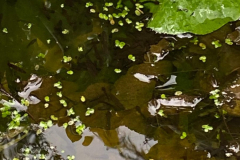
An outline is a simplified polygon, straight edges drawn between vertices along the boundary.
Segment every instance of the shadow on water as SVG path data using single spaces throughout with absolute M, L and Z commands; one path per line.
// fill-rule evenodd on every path
M 227 24 L 217 31 L 207 35 L 199 36 L 189 34 L 174 36 L 157 34 L 145 28 L 140 32 L 132 25 L 124 22 L 124 26 L 119 25 L 118 18 L 103 20 L 98 15 L 102 11 L 103 1 L 94 2 L 94 6 L 85 7 L 87 1 L 61 1 L 57 0 L 47 1 L 34 1 L 23 0 L 19 1 L 0 1 L 0 19 L 2 31 L 0 35 L 0 49 L 1 107 L 2 117 L 0 117 L 0 150 L 2 159 L 41 159 L 117 159 L 155 160 L 186 159 L 237 159 L 239 155 L 239 131 L 240 102 L 239 91 L 240 87 L 239 72 L 240 65 L 239 42 L 239 21 Z M 121 2 L 130 9 L 128 15 L 129 19 L 146 23 L 150 15 L 144 14 L 136 17 L 133 9 L 134 5 L 131 1 Z M 122 11 L 114 7 L 109 9 L 110 13 Z M 120 44 L 116 44 L 115 39 L 125 43 L 121 50 Z

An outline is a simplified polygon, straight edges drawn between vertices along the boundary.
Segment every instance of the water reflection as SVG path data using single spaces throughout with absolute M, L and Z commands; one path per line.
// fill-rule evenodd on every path
M 87 160 L 98 159 L 103 159 L 108 160 L 114 159 L 118 160 L 127 159 L 144 159 L 144 155 L 148 153 L 152 146 L 158 142 L 156 141 L 147 139 L 146 136 L 133 131 L 124 126 L 121 126 L 114 131 L 110 131 L 102 129 L 87 129 L 83 132 L 82 137 L 80 140 L 73 143 L 71 142 L 64 131 L 64 128 L 55 126 L 46 131 L 45 137 L 50 144 L 56 147 L 58 151 L 65 150 L 65 154 L 60 154 L 65 157 L 68 155 L 76 155 L 76 157 L 80 157 Z M 87 145 L 84 145 L 86 137 L 92 137 L 91 143 Z M 116 137 L 114 136 L 114 132 L 116 132 Z

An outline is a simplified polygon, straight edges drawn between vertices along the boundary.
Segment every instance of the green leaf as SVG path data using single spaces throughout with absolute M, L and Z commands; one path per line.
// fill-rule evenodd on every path
M 231 1 L 227 0 L 190 0 L 161 0 L 158 5 L 151 4 L 147 6 L 153 14 L 152 19 L 148 22 L 148 27 L 159 33 L 175 34 L 179 34 L 189 32 L 197 34 L 205 34 L 209 33 L 218 29 L 228 22 L 237 20 L 240 16 L 240 0 Z

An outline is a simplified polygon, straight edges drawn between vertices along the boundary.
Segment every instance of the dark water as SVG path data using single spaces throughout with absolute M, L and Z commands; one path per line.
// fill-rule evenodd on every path
M 61 0 L 44 1 L 40 0 L 31 1 L 27 0 L 1 0 L 0 5 L 0 50 L 1 106 L 2 115 L 0 119 L 1 142 L 0 147 L 1 159 L 27 159 L 71 159 L 74 154 L 76 160 L 89 160 L 100 159 L 119 160 L 123 159 L 150 160 L 227 159 L 238 159 L 239 155 L 240 116 L 239 75 L 240 61 L 239 22 L 229 23 L 211 34 L 200 36 L 189 34 L 174 36 L 157 34 L 144 27 L 141 32 L 134 27 L 135 22 L 147 23 L 147 19 L 151 16 L 146 9 L 142 9 L 145 14 L 136 17 L 133 9 L 135 5 L 130 1 L 123 2 L 130 10 L 127 17 L 133 20 L 133 24 L 128 24 L 121 18 L 124 23 L 123 27 L 118 24 L 119 19 L 115 18 L 115 24 L 109 20 L 101 20 L 98 15 L 102 11 L 103 1 L 94 2 L 89 8 L 85 7 L 87 1 Z M 115 45 L 115 40 L 126 43 L 122 50 Z M 119 13 L 122 9 L 110 8 L 106 13 Z M 112 33 L 113 28 L 118 28 L 118 33 Z

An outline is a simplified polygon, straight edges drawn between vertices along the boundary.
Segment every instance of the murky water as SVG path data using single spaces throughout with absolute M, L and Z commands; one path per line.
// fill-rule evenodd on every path
M 104 2 L 94 2 L 94 6 L 86 7 L 86 1 L 77 2 L 72 0 L 64 1 L 55 0 L 47 1 L 38 0 L 34 1 L 23 0 L 17 1 L 0 1 L 0 20 L 1 24 L 0 43 L 1 109 L 0 124 L 0 145 L 1 159 L 45 159 L 49 160 L 56 159 L 113 160 L 131 159 L 142 160 L 219 159 L 238 159 L 239 155 L 240 115 L 239 98 L 240 83 L 239 78 L 240 59 L 239 34 L 239 21 L 228 24 L 213 33 L 203 36 L 189 34 L 174 36 L 157 34 L 144 27 L 139 31 L 132 25 L 125 22 L 123 26 L 119 25 L 119 19 L 102 20 L 98 15 Z M 128 18 L 145 23 L 151 15 L 146 14 L 136 17 L 133 12 L 129 11 Z M 119 10 L 111 9 L 111 13 Z M 126 4 L 131 9 L 132 4 Z M 118 45 L 114 40 L 120 40 Z

